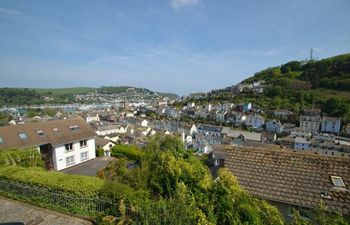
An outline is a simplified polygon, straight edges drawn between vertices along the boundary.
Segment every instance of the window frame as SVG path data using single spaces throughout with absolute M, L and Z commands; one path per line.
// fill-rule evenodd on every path
M 22 140 L 27 140 L 28 139 L 28 135 L 24 132 L 19 132 L 18 135 L 19 139 Z
M 73 143 L 69 143 L 65 144 L 65 151 L 68 152 L 69 152 L 74 150 L 74 146 Z M 68 145 L 68 149 L 67 147 Z
M 66 166 L 69 166 L 75 164 L 75 158 L 73 154 L 72 156 L 70 156 L 66 157 Z M 72 159 L 71 161 L 69 160 Z M 71 162 L 68 162 L 69 161 Z
M 88 147 L 88 143 L 87 145 L 88 141 L 87 139 L 83 139 L 85 140 L 80 140 L 79 143 L 80 144 L 80 148 L 84 148 Z
M 331 180 L 333 185 L 335 186 L 333 187 L 344 188 L 346 187 L 344 182 L 340 176 L 331 176 Z M 336 181 L 336 180 L 340 181 L 341 184 L 339 186 Z
M 86 152 L 81 152 L 80 155 L 80 160 L 83 161 L 90 159 L 89 158 L 89 156 L 88 151 L 84 151 Z M 82 157 L 83 155 L 87 157 Z

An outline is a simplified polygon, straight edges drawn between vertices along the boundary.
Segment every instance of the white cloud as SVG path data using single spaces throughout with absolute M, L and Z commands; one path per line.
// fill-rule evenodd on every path
M 202 0 L 171 0 L 171 1 L 170 5 L 174 8 L 178 8 L 187 6 L 194 5 L 200 2 Z
M 0 14 L 3 14 L 1 13 L 6 14 L 13 15 L 17 15 L 21 14 L 19 11 L 11 9 L 3 8 L 0 7 Z

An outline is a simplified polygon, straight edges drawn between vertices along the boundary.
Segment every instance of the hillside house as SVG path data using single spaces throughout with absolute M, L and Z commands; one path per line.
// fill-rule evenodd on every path
M 36 147 L 43 157 L 47 169 L 53 169 L 58 171 L 78 164 L 86 161 L 95 158 L 95 133 L 91 127 L 81 118 L 72 118 L 72 119 L 22 124 L 18 125 L 0 127 L 0 149 L 11 148 L 15 148 L 19 149 L 27 147 Z
M 320 127 L 321 118 L 320 116 L 321 110 L 319 109 L 308 109 L 304 110 L 303 114 L 300 115 L 300 127 L 311 132 L 313 134 L 317 133 L 319 131 Z
M 341 118 L 332 117 L 328 117 L 324 116 L 321 121 L 321 132 L 330 133 L 334 133 L 339 134 L 341 130 Z

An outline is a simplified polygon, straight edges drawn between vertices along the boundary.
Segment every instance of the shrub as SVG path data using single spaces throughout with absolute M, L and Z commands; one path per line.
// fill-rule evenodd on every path
M 76 175 L 73 175 L 60 172 L 46 171 L 42 168 L 27 168 L 15 167 L 11 167 L 0 167 L 0 178 L 17 182 L 25 184 L 32 186 L 40 187 L 48 190 L 60 193 L 71 194 L 76 196 L 91 197 L 96 197 L 99 195 L 99 191 L 105 182 L 99 178 Z
M 104 149 L 100 148 L 96 148 L 96 157 L 100 157 L 104 156 Z
M 31 167 L 44 167 L 44 163 L 42 159 L 42 157 L 38 150 L 33 148 L 29 148 L 25 149 L 18 150 L 20 149 L 18 149 L 0 150 L 0 166 L 12 166 Z
M 124 156 L 128 159 L 131 160 L 140 160 L 144 154 L 144 152 L 138 147 L 134 145 L 116 145 L 112 148 L 111 155 L 111 156 L 121 158 Z

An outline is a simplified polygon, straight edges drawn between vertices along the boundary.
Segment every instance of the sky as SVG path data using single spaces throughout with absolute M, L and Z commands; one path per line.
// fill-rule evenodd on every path
M 314 48 L 314 56 L 320 59 L 344 53 L 350 53 L 350 0 L 154 0 L 41 0 L 26 1 L 22 0 L 0 0 L 0 87 L 74 87 L 78 86 L 91 87 L 124 85 L 148 88 L 155 91 L 170 92 L 182 95 L 197 92 L 204 92 L 233 85 L 265 68 L 279 65 L 294 60 L 302 60 L 309 57 L 310 48 Z

